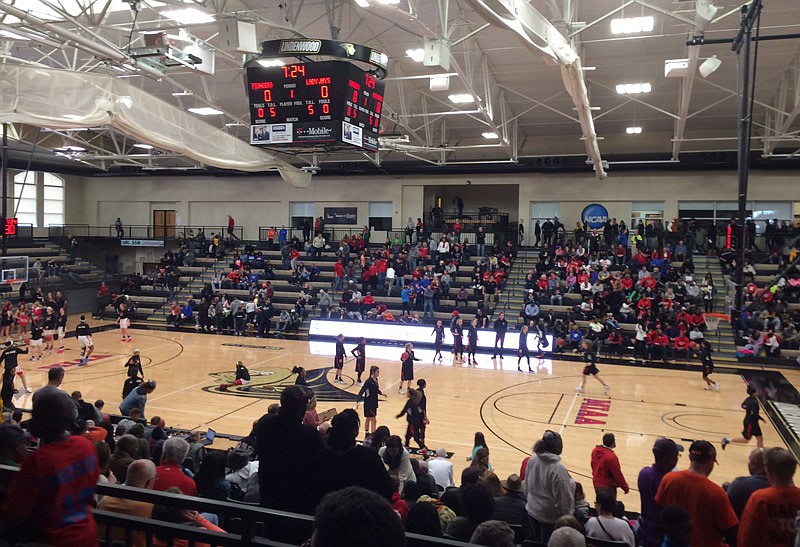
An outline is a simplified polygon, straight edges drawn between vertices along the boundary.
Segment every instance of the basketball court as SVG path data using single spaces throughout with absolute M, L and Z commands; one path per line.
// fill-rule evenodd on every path
M 721 391 L 704 391 L 698 366 L 670 365 L 659 368 L 599 363 L 601 375 L 611 386 L 610 396 L 604 396 L 601 384 L 589 379 L 585 393 L 576 394 L 583 364 L 576 361 L 543 359 L 530 361 L 537 373 L 517 372 L 516 356 L 494 361 L 487 354 L 479 354 L 477 366 L 453 364 L 448 353 L 441 364 L 432 364 L 433 350 L 419 349 L 415 377 L 427 379 L 428 412 L 431 421 L 427 435 L 428 448 L 444 447 L 455 453 L 456 481 L 471 451 L 474 431 L 485 432 L 493 467 L 502 478 L 519 471 L 520 463 L 546 428 L 562 432 L 564 439 L 564 461 L 575 479 L 591 489 L 590 452 L 607 430 L 615 433 L 623 471 L 634 490 L 639 468 L 652 463 L 650 449 L 657 436 L 669 436 L 687 447 L 693 439 L 707 439 L 718 445 L 722 435 L 739 435 L 743 414 L 740 405 L 746 396 L 744 378 L 735 367 L 718 366 L 715 376 L 721 385 Z M 247 435 L 251 426 L 279 396 L 282 388 L 295 382 L 290 368 L 298 364 L 309 370 L 308 380 L 320 400 L 318 411 L 355 407 L 357 388 L 352 358 L 345 365 L 345 386 L 332 384 L 333 343 L 324 342 L 133 330 L 133 343 L 120 342 L 118 328 L 95 333 L 95 352 L 87 367 L 77 367 L 79 350 L 75 338 L 69 338 L 65 354 L 45 356 L 40 362 L 21 361 L 33 390 L 46 382 L 46 370 L 57 363 L 66 368 L 65 391 L 81 390 L 85 401 L 105 400 L 108 413 L 117 410 L 126 373 L 125 363 L 134 348 L 140 348 L 146 377 L 159 383 L 147 402 L 146 416 L 164 416 L 168 426 L 204 430 L 209 427 L 223 434 Z M 394 434 L 404 435 L 406 421 L 394 417 L 406 401 L 398 392 L 401 347 L 378 345 L 367 347 L 367 365 L 381 366 L 380 384 L 386 395 L 378 413 L 378 425 L 387 425 Z M 733 445 L 718 453 L 719 464 L 711 478 L 719 483 L 747 473 L 747 456 L 755 444 Z M 794 371 L 749 371 L 773 388 L 769 395 L 792 392 L 784 398 L 791 401 L 800 375 Z M 254 374 L 249 391 L 237 386 L 224 393 L 217 388 L 222 381 L 232 379 L 236 361 L 242 360 Z M 767 420 L 763 425 L 766 446 L 788 445 L 777 431 L 772 414 L 762 412 Z M 630 510 L 639 510 L 638 495 L 633 491 L 622 499 Z M 30 407 L 28 394 L 17 401 L 17 406 Z M 678 467 L 686 467 L 689 461 L 683 456 Z M 349 351 L 356 343 L 348 339 L 345 346 Z M 224 440 L 213 444 L 225 448 Z

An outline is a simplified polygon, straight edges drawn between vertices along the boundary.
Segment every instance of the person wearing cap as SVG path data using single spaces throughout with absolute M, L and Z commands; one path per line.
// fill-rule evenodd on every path
M 742 436 L 735 438 L 723 437 L 721 444 L 723 451 L 730 443 L 745 444 L 749 443 L 752 437 L 756 437 L 757 448 L 762 449 L 764 445 L 762 431 L 759 422 L 764 420 L 760 415 L 760 406 L 758 401 L 756 388 L 748 384 L 747 391 L 748 396 L 740 406 L 745 410 L 745 417 L 743 421 L 743 425 Z
M 8 423 L 3 423 L 0 427 L 0 465 L 4 465 L 12 467 L 19 468 L 27 454 L 28 440 L 25 433 L 19 426 Z
M 592 480 L 597 495 L 601 492 L 608 492 L 615 500 L 617 495 L 617 488 L 621 488 L 626 495 L 629 491 L 629 486 L 621 470 L 619 459 L 613 450 L 616 446 L 614 433 L 606 433 L 603 436 L 601 445 L 597 445 L 593 450 L 591 455 Z
M 660 438 L 655 441 L 652 450 L 656 463 L 642 469 L 639 474 L 637 483 L 640 495 L 641 507 L 640 530 L 640 541 L 644 547 L 661 547 L 664 537 L 664 530 L 662 526 L 662 509 L 655 501 L 655 496 L 662 480 L 665 475 L 675 469 L 679 458 L 679 454 L 684 451 L 684 447 L 667 438 Z
M 685 508 L 692 517 L 693 525 L 690 547 L 721 547 L 725 546 L 724 537 L 732 533 L 739 521 L 724 490 L 708 478 L 712 472 L 716 463 L 716 450 L 710 442 L 701 440 L 693 442 L 689 449 L 690 466 L 687 470 L 670 473 L 663 477 L 655 497 L 656 503 L 662 507 L 677 504 Z
M 512 474 L 507 479 L 500 482 L 505 494 L 501 496 L 495 497 L 494 509 L 491 518 L 505 522 L 511 525 L 520 526 L 522 529 L 523 539 L 528 539 L 532 538 L 531 523 L 525 508 L 526 500 L 524 491 L 523 482 L 517 474 Z
M 123 415 L 127 416 L 134 409 L 140 409 L 142 414 L 142 418 L 144 418 L 145 407 L 147 402 L 147 396 L 156 389 L 156 383 L 153 379 L 144 383 L 130 392 L 120 405 L 120 410 Z
M 45 543 L 54 547 L 90 546 L 97 545 L 96 525 L 92 513 L 95 487 L 100 473 L 96 449 L 89 440 L 81 436 L 70 436 L 69 431 L 77 417 L 77 409 L 69 398 L 60 394 L 44 392 L 39 395 L 33 405 L 30 432 L 40 440 L 40 447 L 23 461 L 20 470 L 14 478 L 0 514 L 0 536 L 12 543 Z
M 797 466 L 797 462 L 791 453 L 784 448 L 770 448 L 763 452 L 764 465 L 770 486 L 754 493 L 747 503 L 738 529 L 737 542 L 738 547 L 775 547 L 795 544 L 795 517 L 800 509 L 800 489 L 794 485 L 793 479 Z

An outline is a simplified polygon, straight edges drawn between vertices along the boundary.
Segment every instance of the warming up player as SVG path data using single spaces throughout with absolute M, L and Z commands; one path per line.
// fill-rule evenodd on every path
M 28 353 L 28 349 L 14 344 L 10 339 L 5 344 L 4 349 L 0 355 L 0 363 L 4 363 L 4 373 L 10 376 L 16 373 L 16 375 L 20 377 L 23 385 L 23 393 L 32 393 L 28 388 L 24 373 L 18 362 L 18 355 Z
M 743 422 L 743 429 L 741 437 L 733 438 L 722 438 L 722 444 L 723 451 L 729 443 L 747 444 L 752 437 L 756 437 L 757 444 L 757 448 L 763 449 L 763 436 L 759 422 L 764 420 L 760 415 L 760 408 L 758 399 L 756 395 L 757 389 L 751 385 L 747 387 L 748 398 L 740 405 L 746 412 Z
M 703 390 L 709 390 L 716 389 L 716 391 L 720 391 L 720 383 L 709 379 L 714 370 L 714 364 L 711 355 L 712 349 L 710 343 L 702 339 L 700 351 L 702 371 L 702 377 L 706 385 Z
M 436 326 L 435 325 L 431 334 L 435 334 L 435 340 L 434 345 L 435 353 L 432 360 L 435 361 L 438 354 L 438 360 L 442 361 L 443 357 L 441 351 L 444 339 L 445 333 L 442 320 L 437 320 Z
M 64 345 L 65 336 L 67 321 L 66 307 L 62 307 L 59 309 L 59 313 L 57 321 L 57 330 L 54 338 L 58 340 L 60 345 L 56 353 L 63 353 L 65 348 Z
M 370 366 L 370 375 L 362 387 L 358 394 L 358 399 L 356 406 L 363 400 L 364 405 L 363 409 L 365 420 L 365 436 L 375 432 L 376 428 L 376 420 L 379 401 L 378 396 L 384 394 L 379 388 L 378 379 L 380 371 L 379 367 L 375 366 Z
M 81 358 L 78 366 L 85 366 L 88 362 L 88 358 L 90 357 L 94 350 L 91 333 L 91 328 L 85 320 L 85 315 L 80 316 L 80 321 L 75 330 L 76 336 L 81 347 Z
M 128 329 L 130 325 L 130 313 L 128 309 L 126 304 L 120 302 L 118 312 L 118 317 L 116 321 L 120 328 L 122 337 L 121 340 L 123 342 L 131 342 L 132 340 L 129 334 Z
M 527 325 L 523 325 L 520 332 L 519 336 L 518 349 L 518 371 L 522 371 L 521 366 L 520 367 L 522 358 L 526 359 L 529 373 L 533 371 L 530 365 L 530 352 L 527 343 L 529 329 Z
M 344 334 L 339 334 L 336 339 L 334 363 L 335 375 L 334 382 L 342 384 L 345 383 L 342 377 L 342 370 L 346 353 L 344 345 Z
M 357 385 L 362 386 L 362 375 L 365 370 L 366 355 L 365 351 L 366 343 L 366 338 L 360 338 L 358 344 L 351 350 L 351 354 L 355 357 L 355 370 L 357 374 Z
M 401 356 L 401 377 L 398 392 L 399 394 L 403 394 L 403 382 L 406 381 L 406 389 L 410 388 L 411 381 L 414 379 L 413 362 L 421 360 L 415 357 L 413 349 L 413 344 L 407 343 L 405 346 L 405 350 Z
M 251 377 L 250 373 L 246 366 L 241 361 L 236 362 L 235 381 L 228 383 L 223 383 L 219 386 L 221 391 L 227 391 L 229 387 L 241 385 L 246 385 L 250 383 Z
M 596 358 L 597 360 L 594 344 L 590 341 L 584 340 L 581 345 L 581 351 L 585 365 L 582 372 L 582 378 L 580 386 L 578 386 L 577 391 L 584 392 L 587 377 L 592 376 L 603 385 L 605 395 L 609 393 L 610 387 L 599 375 L 599 371 L 596 365 Z
M 477 365 L 476 354 L 478 339 L 478 319 L 473 319 L 469 328 L 467 338 L 468 342 L 467 351 L 467 358 L 468 364 Z

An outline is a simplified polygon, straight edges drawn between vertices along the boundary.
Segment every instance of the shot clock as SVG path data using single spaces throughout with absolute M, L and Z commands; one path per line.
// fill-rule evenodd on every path
M 317 62 L 297 63 L 267 68 L 255 63 L 245 68 L 246 86 L 249 99 L 251 122 L 251 145 L 331 146 L 343 143 L 374 151 L 378 149 L 378 139 L 385 84 L 355 64 L 345 61 L 323 61 Z

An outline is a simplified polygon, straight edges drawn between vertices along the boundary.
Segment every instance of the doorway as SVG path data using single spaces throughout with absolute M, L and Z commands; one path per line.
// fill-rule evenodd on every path
M 153 210 L 153 226 L 154 230 L 153 234 L 155 238 L 164 239 L 175 238 L 176 218 L 176 210 Z

